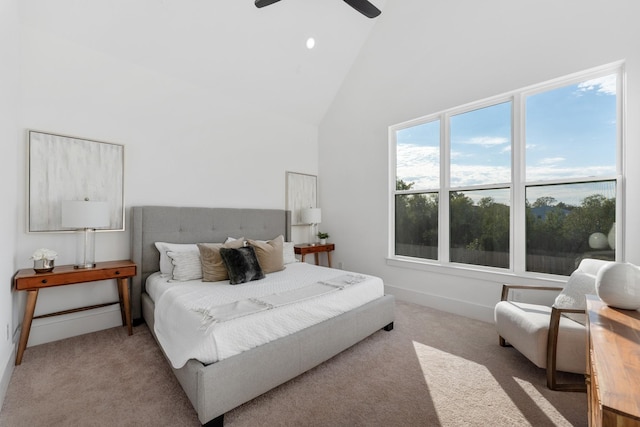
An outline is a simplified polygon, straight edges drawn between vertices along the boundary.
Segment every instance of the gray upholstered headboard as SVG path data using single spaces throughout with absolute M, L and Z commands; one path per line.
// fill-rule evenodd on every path
M 144 284 L 148 276 L 159 269 L 159 253 L 154 244 L 158 241 L 174 243 L 208 243 L 224 242 L 227 237 L 242 237 L 265 240 L 274 238 L 281 234 L 289 241 L 291 228 L 291 216 L 289 211 L 273 209 L 253 209 L 153 206 L 136 206 L 131 209 L 131 259 L 138 265 L 137 274 L 131 281 L 131 307 L 133 320 L 141 318 L 141 294 L 144 290 Z

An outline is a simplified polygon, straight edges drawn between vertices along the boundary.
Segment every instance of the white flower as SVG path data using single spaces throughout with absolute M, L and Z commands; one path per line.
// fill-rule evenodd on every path
M 48 249 L 44 248 L 40 248 L 34 252 L 31 258 L 31 259 L 36 260 L 42 260 L 44 259 L 49 260 L 53 260 L 57 257 L 57 253 L 55 251 Z

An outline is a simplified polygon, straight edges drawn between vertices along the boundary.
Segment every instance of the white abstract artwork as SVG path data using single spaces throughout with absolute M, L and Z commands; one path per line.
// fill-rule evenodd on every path
M 122 145 L 34 131 L 28 131 L 29 146 L 28 232 L 69 231 L 61 226 L 61 209 L 62 201 L 71 200 L 107 201 L 109 208 L 110 226 L 100 229 L 113 230 L 124 230 L 124 146 Z
M 287 193 L 286 202 L 286 209 L 291 211 L 292 225 L 303 225 L 301 218 L 301 208 L 317 207 L 317 177 L 313 175 L 304 174 L 292 172 L 286 172 L 286 189 Z

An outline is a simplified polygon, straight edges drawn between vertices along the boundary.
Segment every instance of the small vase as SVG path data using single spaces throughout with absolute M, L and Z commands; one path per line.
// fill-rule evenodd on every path
M 51 260 L 47 259 L 37 259 L 39 260 L 34 260 L 34 269 L 36 273 L 47 273 L 53 271 L 54 267 L 54 261 L 52 258 Z
M 636 310 L 640 308 L 640 268 L 630 263 L 612 262 L 601 267 L 597 274 L 595 283 L 597 294 L 601 300 L 611 307 L 630 310 Z
M 320 239 L 320 243 L 321 245 L 325 245 L 327 243 L 327 239 Z
M 616 243 L 616 223 L 614 222 L 608 234 L 608 243 L 611 249 L 615 251 Z

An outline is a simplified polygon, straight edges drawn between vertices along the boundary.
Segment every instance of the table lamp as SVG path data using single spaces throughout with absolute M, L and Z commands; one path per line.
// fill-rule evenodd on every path
M 317 232 L 317 226 L 321 221 L 321 208 L 313 208 L 309 207 L 311 208 L 306 208 L 302 209 L 301 214 L 301 219 L 302 223 L 311 225 L 311 242 L 316 242 Z
M 76 263 L 73 268 L 93 268 L 96 266 L 95 259 L 95 234 L 96 228 L 105 227 L 110 224 L 108 203 L 99 201 L 90 201 L 86 199 L 83 201 L 63 201 L 61 216 L 62 227 L 77 229 Z

